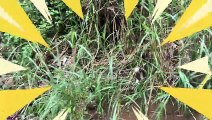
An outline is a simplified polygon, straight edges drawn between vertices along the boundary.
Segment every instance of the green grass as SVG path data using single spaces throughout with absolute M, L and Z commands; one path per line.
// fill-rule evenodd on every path
M 108 12 L 107 8 L 102 5 L 109 6 L 106 2 L 97 3 L 93 0 L 87 2 L 83 1 L 82 3 L 87 12 L 84 13 L 85 17 L 84 21 L 78 17 L 61 2 L 57 1 L 48 2 L 53 21 L 52 25 L 48 24 L 38 12 L 32 4 L 27 1 L 22 2 L 24 9 L 40 31 L 45 39 L 51 45 L 49 50 L 40 45 L 29 42 L 25 42 L 16 37 L 2 33 L 2 48 L 0 51 L 4 57 L 29 69 L 25 71 L 15 74 L 4 76 L 1 78 L 13 77 L 14 84 L 7 86 L 3 86 L 2 89 L 12 89 L 40 87 L 44 85 L 52 85 L 52 90 L 38 98 L 31 104 L 25 107 L 20 113 L 21 120 L 37 117 L 42 120 L 49 120 L 55 117 L 59 111 L 65 108 L 69 110 L 69 118 L 75 120 L 86 119 L 85 114 L 87 113 L 86 106 L 92 103 L 97 105 L 96 110 L 99 115 L 104 116 L 109 110 L 110 114 L 109 118 L 113 120 L 119 119 L 119 113 L 123 106 L 129 106 L 139 100 L 138 104 L 144 114 L 146 114 L 151 102 L 160 102 L 156 114 L 158 120 L 161 119 L 162 114 L 166 111 L 166 103 L 171 100 L 171 97 L 158 89 L 159 86 L 164 86 L 183 87 L 190 88 L 197 87 L 204 75 L 187 71 L 176 69 L 177 66 L 187 63 L 209 54 L 212 49 L 211 37 L 212 33 L 211 28 L 195 34 L 181 41 L 166 45 L 161 47 L 159 46 L 163 39 L 168 35 L 178 19 L 183 13 L 189 3 L 182 0 L 174 1 L 158 20 L 153 24 L 151 24 L 151 15 L 154 8 L 153 0 L 145 0 L 138 3 L 142 6 L 142 13 L 138 5 L 130 17 L 125 26 L 124 24 L 122 1 L 119 1 L 120 5 L 117 9 L 118 16 L 116 17 L 121 21 L 111 22 L 116 15 L 101 13 L 100 9 L 104 9 Z M 145 72 L 144 78 L 138 85 L 134 76 L 134 67 L 139 67 L 143 68 Z M 178 102 L 176 102 L 180 109 L 184 110 L 185 112 L 190 111 L 188 107 Z M 211 83 L 207 83 L 206 87 L 211 88 Z M 68 62 L 64 64 L 63 61 L 67 58 Z M 105 22 L 101 19 L 105 15 Z M 108 110 L 104 108 L 108 105 Z M 110 25 L 117 25 L 115 27 Z

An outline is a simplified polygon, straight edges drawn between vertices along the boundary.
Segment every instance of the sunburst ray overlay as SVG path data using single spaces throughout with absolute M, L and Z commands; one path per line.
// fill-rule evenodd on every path
M 45 92 L 51 88 L 49 87 L 44 88 L 31 89 L 25 90 L 1 90 L 0 93 L 0 120 L 4 120 L 9 116 L 13 114 L 32 101 L 37 97 Z M 0 75 L 1 75 L 13 72 L 17 72 L 23 70 L 25 70 L 26 69 L 22 67 L 5 60 L 2 58 L 0 58 Z
M 208 74 L 199 86 L 199 89 L 183 88 L 174 88 L 162 87 L 161 89 L 176 98 L 180 101 L 184 103 L 210 119 L 212 119 L 212 111 L 208 108 L 212 108 L 212 90 L 209 90 L 203 89 L 204 85 L 206 84 L 208 80 L 210 80 L 212 74 L 210 68 L 208 64 L 209 57 L 204 57 L 202 58 L 197 60 L 189 63 L 185 65 L 178 67 L 180 68 L 193 71 Z
M 143 113 L 136 108 L 133 107 L 132 109 L 135 115 L 138 120 L 149 120 Z
M 173 42 L 189 36 L 204 29 L 209 28 L 211 25 L 212 27 L 212 0 L 192 0 L 191 4 L 189 6 L 186 10 L 182 17 L 180 19 L 177 23 L 175 27 L 173 29 L 169 36 L 166 38 L 162 44 L 162 45 L 167 43 L 169 42 Z
M 24 38 L 33 42 L 37 42 L 43 45 L 48 47 L 48 45 L 37 30 L 21 7 L 17 0 L 1 0 L 0 5 L 0 31 L 4 32 Z M 193 0 L 168 37 L 164 40 L 163 44 L 175 41 L 191 35 L 197 32 L 212 26 L 212 0 Z M 14 90 L 0 91 L 0 119 L 4 120 L 5 119 L 12 114 L 23 107 L 37 97 L 42 94 L 46 91 L 50 89 L 50 87 L 45 88 L 41 88 L 25 90 Z M 161 89 L 166 92 L 193 108 L 207 117 L 212 119 L 212 111 L 207 108 L 212 108 L 212 90 L 197 89 L 179 88 L 168 88 L 162 87 Z M 207 64 L 208 58 L 206 57 L 180 67 L 181 68 L 203 73 L 211 75 L 211 71 Z M 21 70 L 24 70 L 24 68 L 8 62 L 0 58 L 0 75 Z M 71 8 L 77 15 L 84 19 L 81 5 L 80 0 L 62 0 L 65 4 Z M 172 0 L 163 0 L 163 4 L 161 0 L 159 0 L 153 13 L 153 23 Z M 38 3 L 38 0 L 31 0 L 38 9 L 50 23 L 51 18 L 49 14 L 48 9 L 45 3 L 45 0 L 41 0 L 42 2 Z M 127 20 L 137 4 L 138 4 L 138 0 L 124 0 L 125 16 Z M 63 111 L 60 117 L 64 116 L 66 117 L 68 112 Z M 5 63 L 9 64 L 6 67 L 1 64 Z M 201 66 L 199 67 L 199 63 Z
M 44 88 L 40 88 L 24 90 L 8 90 L 0 91 L 0 120 L 4 120 L 9 116 L 13 114 L 17 111 L 19 110 L 31 102 L 40 95 L 49 90 L 50 88 L 51 87 L 48 87 Z
M 125 18 L 128 19 L 130 15 L 138 3 L 140 1 L 136 0 L 124 0 L 125 16 Z
M 40 12 L 47 20 L 50 24 L 51 23 L 51 19 L 52 19 L 50 14 L 48 10 L 48 8 L 45 2 L 45 0 L 30 0 Z
M 80 0 L 62 0 L 66 5 L 74 11 L 77 15 L 83 19 L 84 19 L 84 18 L 81 5 Z
M 64 109 L 63 110 L 59 112 L 59 114 L 52 120 L 66 120 L 68 114 L 68 110 Z
M 189 63 L 178 67 L 180 68 L 196 72 L 204 73 L 205 74 L 212 75 L 212 73 L 208 64 L 208 61 L 209 57 L 207 56 L 208 57 L 204 57 Z
M 212 90 L 202 89 L 197 89 L 181 88 L 175 88 L 161 87 L 162 90 L 168 93 L 180 101 L 184 103 L 197 111 L 202 114 L 206 116 L 207 118 L 212 119 L 212 110 L 211 112 L 212 104 Z
M 48 47 L 48 45 L 44 40 L 40 34 L 36 29 L 36 28 L 32 23 L 24 11 L 21 7 L 18 2 L 18 0 L 1 0 L 0 3 L 0 31 L 8 33 L 12 35 L 18 36 L 30 41 L 35 42 L 37 42 L 47 47 Z
M 173 0 L 157 0 L 157 2 L 154 10 L 153 13 L 152 18 L 153 16 L 152 24 L 157 18 L 158 20 L 158 18 L 162 13 L 168 6 L 172 1 Z
M 7 74 L 8 73 L 21 71 L 26 69 L 25 68 L 21 66 L 14 64 L 2 58 L 0 58 L 0 75 Z

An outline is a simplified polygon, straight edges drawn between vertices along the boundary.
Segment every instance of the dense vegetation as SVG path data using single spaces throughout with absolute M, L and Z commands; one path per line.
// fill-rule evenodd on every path
M 173 27 L 178 19 L 183 13 L 190 1 L 180 0 L 173 1 L 169 7 L 155 23 L 151 25 L 151 15 L 155 4 L 154 0 L 141 0 L 127 22 L 124 17 L 123 1 L 91 0 L 84 0 L 82 3 L 85 20 L 82 20 L 63 3 L 57 0 L 53 1 L 48 1 L 49 10 L 53 20 L 52 24 L 47 23 L 40 13 L 36 9 L 28 0 L 23 0 L 22 5 L 28 15 L 40 31 L 47 42 L 51 47 L 48 49 L 40 45 L 29 42 L 25 42 L 16 37 L 13 37 L 5 33 L 1 33 L 1 37 L 0 52 L 3 57 L 28 68 L 28 71 L 8 75 L 1 77 L 0 84 L 2 89 L 8 89 L 31 88 L 49 85 L 53 86 L 52 90 L 38 98 L 32 103 L 17 113 L 20 119 L 45 119 L 49 120 L 55 117 L 59 111 L 65 108 L 69 110 L 69 118 L 74 120 L 94 118 L 109 118 L 114 120 L 119 118 L 122 111 L 127 111 L 132 104 L 137 104 L 143 113 L 149 114 L 150 106 L 154 103 L 158 105 L 154 108 L 155 119 L 163 119 L 163 116 L 166 112 L 166 106 L 170 101 L 178 106 L 181 111 L 186 114 L 192 115 L 193 110 L 176 101 L 166 94 L 158 89 L 159 86 L 168 86 L 192 88 L 198 86 L 204 76 L 202 74 L 185 71 L 176 68 L 178 66 L 193 61 L 210 53 L 212 49 L 211 37 L 212 33 L 211 29 L 205 30 L 181 41 L 160 46 L 163 39 L 167 37 Z M 205 87 L 210 88 L 212 84 L 208 83 Z M 134 68 L 139 68 L 139 71 L 135 73 Z

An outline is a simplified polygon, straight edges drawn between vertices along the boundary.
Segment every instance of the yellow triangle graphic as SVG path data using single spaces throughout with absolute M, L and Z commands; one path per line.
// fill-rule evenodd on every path
M 23 70 L 24 70 L 26 69 L 22 67 L 12 63 L 8 61 L 3 59 L 4 58 L 0 58 L 0 75 L 1 75 L 13 72 L 17 72 Z
M 155 9 L 154 9 L 152 17 L 153 17 L 152 24 L 157 18 L 158 20 L 158 18 L 162 13 L 168 6 L 172 1 L 173 0 L 157 0 L 157 3 Z
M 49 87 L 45 88 L 40 88 L 25 90 L 10 90 L 0 91 L 0 120 L 5 120 L 5 119 L 13 114 L 31 102 L 40 95 L 49 90 L 51 88 Z
M 51 19 L 52 19 L 48 10 L 48 8 L 45 2 L 45 0 L 31 0 L 31 1 L 40 12 L 47 20 L 50 24 L 51 23 Z
M 140 1 L 136 0 L 124 0 L 125 16 L 125 18 L 128 19 L 134 9 L 138 3 Z
M 63 0 L 64 3 L 70 8 L 80 17 L 83 19 L 84 19 L 84 18 L 81 5 L 80 0 Z
M 200 89 L 196 89 L 180 88 L 171 88 L 163 87 L 159 89 L 161 89 L 174 97 L 180 101 L 184 103 L 197 111 L 205 116 L 210 119 L 212 119 L 212 110 L 211 112 L 212 104 L 212 90 Z
M 28 40 L 33 42 L 37 42 L 47 47 L 48 47 L 48 45 L 44 40 L 40 34 L 36 29 L 36 28 L 30 20 L 24 11 L 21 7 L 18 2 L 18 0 L 1 0 L 0 5 L 0 31 L 8 33 Z
M 202 58 L 197 60 L 184 65 L 179 67 L 180 68 L 196 72 L 204 73 L 210 75 L 212 75 L 212 73 L 208 64 L 208 61 L 209 57 L 204 57 Z
M 191 4 L 189 6 L 183 15 L 177 23 L 175 27 L 173 29 L 169 36 L 166 38 L 162 44 L 162 45 L 167 43 L 169 42 L 173 42 L 175 41 L 189 36 L 204 29 L 209 28 L 211 25 L 212 27 L 212 0 L 192 0 Z

